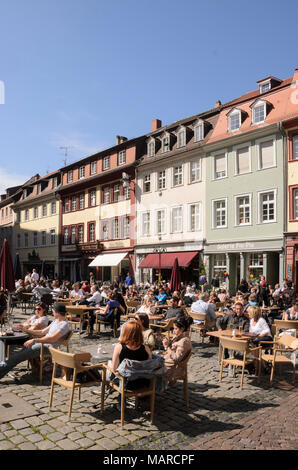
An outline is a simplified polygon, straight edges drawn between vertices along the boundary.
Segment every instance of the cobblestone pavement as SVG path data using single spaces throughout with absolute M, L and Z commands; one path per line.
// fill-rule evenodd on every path
M 218 346 L 207 341 L 203 344 L 194 337 L 194 353 L 190 361 L 189 372 L 189 390 L 190 406 L 188 411 L 185 405 L 181 382 L 156 397 L 155 420 L 151 425 L 149 411 L 139 411 L 130 406 L 126 411 L 124 428 L 120 427 L 120 413 L 115 409 L 116 393 L 111 395 L 106 401 L 104 413 L 92 408 L 99 401 L 91 392 L 91 388 L 82 389 L 81 403 L 75 396 L 71 420 L 67 415 L 69 396 L 69 391 L 56 386 L 52 410 L 48 408 L 50 376 L 46 376 L 43 385 L 39 385 L 38 378 L 33 376 L 24 363 L 19 365 L 15 370 L 19 383 L 6 376 L 0 380 L 0 393 L 10 392 L 30 403 L 39 411 L 39 415 L 22 419 L 17 419 L 0 425 L 0 450 L 11 449 L 37 449 L 46 450 L 69 449 L 112 450 L 116 449 L 169 450 L 188 448 L 193 449 L 290 449 L 297 449 L 294 426 L 297 422 L 297 389 L 280 384 L 273 388 L 269 387 L 269 377 L 264 375 L 259 385 L 253 375 L 245 375 L 244 387 L 241 391 L 239 377 L 229 379 L 225 370 L 222 383 L 219 382 L 219 367 L 217 361 Z M 94 352 L 100 342 L 108 352 L 116 341 L 107 331 L 99 337 L 84 337 L 81 341 L 82 350 Z M 289 383 L 291 376 L 291 368 L 283 370 L 281 380 Z M 78 337 L 74 334 L 72 344 L 78 345 Z M 18 321 L 23 316 L 18 312 L 15 316 Z

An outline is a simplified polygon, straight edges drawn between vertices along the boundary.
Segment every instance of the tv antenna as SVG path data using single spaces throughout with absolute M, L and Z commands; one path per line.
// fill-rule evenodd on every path
M 64 157 L 63 161 L 65 167 L 67 163 L 68 150 L 72 147 L 70 146 L 60 146 L 60 149 L 64 150 L 64 155 L 65 159 Z

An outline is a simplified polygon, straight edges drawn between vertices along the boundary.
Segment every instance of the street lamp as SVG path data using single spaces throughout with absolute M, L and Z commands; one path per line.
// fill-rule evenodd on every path
M 161 257 L 162 253 L 165 253 L 167 249 L 159 247 L 153 250 L 154 253 L 158 253 L 159 257 L 159 267 L 158 282 L 160 285 L 161 281 Z

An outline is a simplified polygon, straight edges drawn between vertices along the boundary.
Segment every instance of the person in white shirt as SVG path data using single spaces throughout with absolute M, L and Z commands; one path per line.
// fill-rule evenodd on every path
M 79 301 L 84 299 L 84 293 L 80 287 L 79 283 L 76 283 L 72 285 L 73 289 L 70 294 L 71 298 Z
M 27 282 L 31 284 L 31 274 L 28 272 L 25 277 L 24 283 L 25 282 L 26 283 Z
M 150 316 L 155 314 L 156 307 L 155 309 L 153 301 L 150 297 L 147 297 L 142 305 L 138 310 L 137 312 L 140 313 L 145 313 Z
M 198 313 L 202 313 L 206 314 L 206 316 L 207 328 L 210 329 L 214 327 L 216 323 L 216 315 L 215 311 L 216 309 L 216 305 L 208 302 L 209 298 L 209 294 L 208 293 L 204 293 L 200 295 L 200 300 L 197 301 L 191 304 L 191 312 Z
M 93 287 L 92 285 L 91 292 L 92 296 L 86 299 L 88 304 L 94 304 L 94 306 L 100 305 L 102 299 L 102 295 L 101 295 L 97 286 L 95 284 Z
M 271 333 L 270 328 L 265 319 L 261 315 L 261 311 L 260 307 L 254 306 L 250 306 L 247 310 L 250 319 L 250 323 L 249 332 L 255 334 L 254 339 L 251 341 L 256 345 L 261 342 L 272 341 L 272 337 Z
M 33 269 L 31 276 L 31 283 L 34 282 L 32 283 L 37 283 L 39 280 L 39 275 L 36 270 L 37 269 Z
M 22 330 L 26 327 L 26 331 L 30 332 L 33 330 L 39 330 L 43 329 L 47 327 L 49 321 L 47 315 L 48 307 L 45 303 L 41 302 L 40 302 L 35 305 L 35 314 L 26 321 L 18 326 L 19 329 Z

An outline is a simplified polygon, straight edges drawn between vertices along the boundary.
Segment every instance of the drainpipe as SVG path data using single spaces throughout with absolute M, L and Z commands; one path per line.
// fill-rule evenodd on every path
M 283 222 L 283 250 L 284 254 L 283 265 L 283 279 L 286 278 L 285 262 L 286 260 L 286 238 L 284 234 L 287 228 L 287 202 L 288 192 L 287 187 L 288 189 L 287 160 L 287 135 L 284 129 L 281 120 L 278 124 L 278 129 L 281 134 L 283 138 L 283 170 L 284 174 L 283 179 L 284 184 L 283 187 L 284 192 L 283 197 L 283 209 L 284 213 Z

